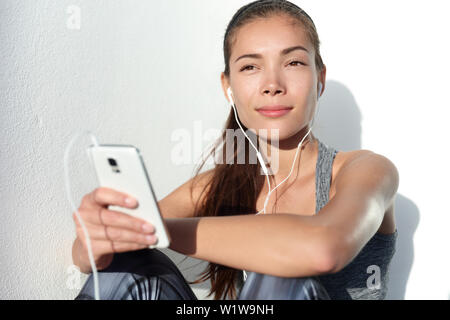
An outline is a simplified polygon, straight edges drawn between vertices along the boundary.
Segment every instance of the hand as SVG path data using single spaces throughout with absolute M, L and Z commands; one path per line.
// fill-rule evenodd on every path
M 157 239 L 154 234 L 155 230 L 154 226 L 141 219 L 129 215 L 118 211 L 108 210 L 109 205 L 121 206 L 125 208 L 136 208 L 138 204 L 137 200 L 131 197 L 131 203 L 126 203 L 127 195 L 112 189 L 102 187 L 94 190 L 83 197 L 78 211 L 82 219 L 89 234 L 92 248 L 92 252 L 95 262 L 101 264 L 98 268 L 99 270 L 107 267 L 112 261 L 114 253 L 138 250 L 146 248 L 156 243 Z M 83 230 L 79 222 L 75 211 L 72 216 L 76 225 L 76 233 L 82 244 L 82 255 L 88 259 L 87 241 Z

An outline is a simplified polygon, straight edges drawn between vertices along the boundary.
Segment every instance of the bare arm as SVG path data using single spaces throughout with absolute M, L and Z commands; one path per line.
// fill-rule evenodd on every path
M 183 218 L 194 217 L 195 215 L 194 209 L 195 205 L 205 194 L 201 194 L 204 187 L 212 176 L 212 170 L 209 170 L 198 175 L 196 179 L 192 194 L 191 193 L 191 188 L 194 182 L 194 178 L 192 178 L 174 190 L 164 198 L 158 202 L 159 207 L 163 218 Z
M 172 238 L 170 248 L 180 253 L 196 258 L 205 260 L 234 268 L 283 277 L 301 277 L 317 275 L 327 273 L 334 268 L 328 254 L 325 250 L 327 233 L 317 216 L 304 216 L 290 214 L 242 215 L 220 217 L 213 217 L 170 219 L 165 219 Z
M 183 254 L 234 268 L 283 277 L 304 277 L 338 272 L 348 264 L 379 228 L 387 205 L 392 203 L 398 184 L 398 173 L 394 165 L 382 157 L 370 155 L 358 159 L 341 172 L 336 181 L 336 195 L 320 212 L 312 216 L 295 215 L 291 214 L 245 215 L 175 219 L 166 219 L 172 241 L 170 248 Z

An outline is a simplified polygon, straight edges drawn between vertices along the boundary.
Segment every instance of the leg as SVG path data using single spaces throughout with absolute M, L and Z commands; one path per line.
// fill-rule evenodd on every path
M 295 278 L 285 278 L 250 272 L 247 271 L 248 275 L 237 300 L 331 300 L 327 292 L 320 282 L 315 277 Z
M 121 253 L 116 253 L 111 264 L 108 268 L 98 271 L 99 293 L 100 299 L 105 300 L 197 300 L 197 298 L 179 270 L 173 262 L 163 253 L 156 249 L 145 249 L 141 250 Z M 94 279 L 91 273 L 82 289 L 75 300 L 88 300 L 95 299 L 94 294 Z

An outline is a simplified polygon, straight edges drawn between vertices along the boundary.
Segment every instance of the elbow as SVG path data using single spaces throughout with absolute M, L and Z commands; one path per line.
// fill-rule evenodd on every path
M 317 275 L 328 274 L 330 274 L 335 273 L 339 271 L 339 267 L 338 260 L 334 252 L 332 252 L 326 249 L 321 251 L 321 253 L 317 255 L 317 258 L 315 266 Z
M 315 269 L 317 275 L 337 273 L 340 269 L 340 265 L 339 260 L 338 251 L 335 245 L 336 240 L 332 238 L 330 232 L 324 231 L 321 235 L 317 240 L 315 248 L 316 253 L 314 261 L 315 261 Z
M 318 276 L 337 272 L 337 261 L 334 255 L 330 253 L 330 251 L 323 249 L 318 249 L 317 247 L 313 250 L 309 254 L 304 251 L 305 247 L 303 247 L 303 252 L 307 254 L 298 254 L 298 250 L 295 258 L 290 261 L 294 261 L 290 267 L 291 271 L 289 274 L 285 274 L 282 276 L 289 277 L 303 277 Z
M 317 240 L 307 243 L 303 241 L 298 242 L 300 246 L 296 248 L 295 268 L 297 271 L 296 277 L 313 276 L 328 274 L 338 272 L 339 264 L 338 258 L 333 247 L 331 246 L 327 236 L 325 237 L 318 235 Z

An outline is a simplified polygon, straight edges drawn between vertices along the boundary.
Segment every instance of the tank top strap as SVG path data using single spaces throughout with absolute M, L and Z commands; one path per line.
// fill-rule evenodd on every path
M 315 179 L 316 191 L 316 214 L 326 205 L 329 199 L 330 184 L 331 180 L 332 171 L 332 167 L 334 159 L 338 151 L 322 142 L 318 139 L 318 156 L 316 166 L 316 175 Z

